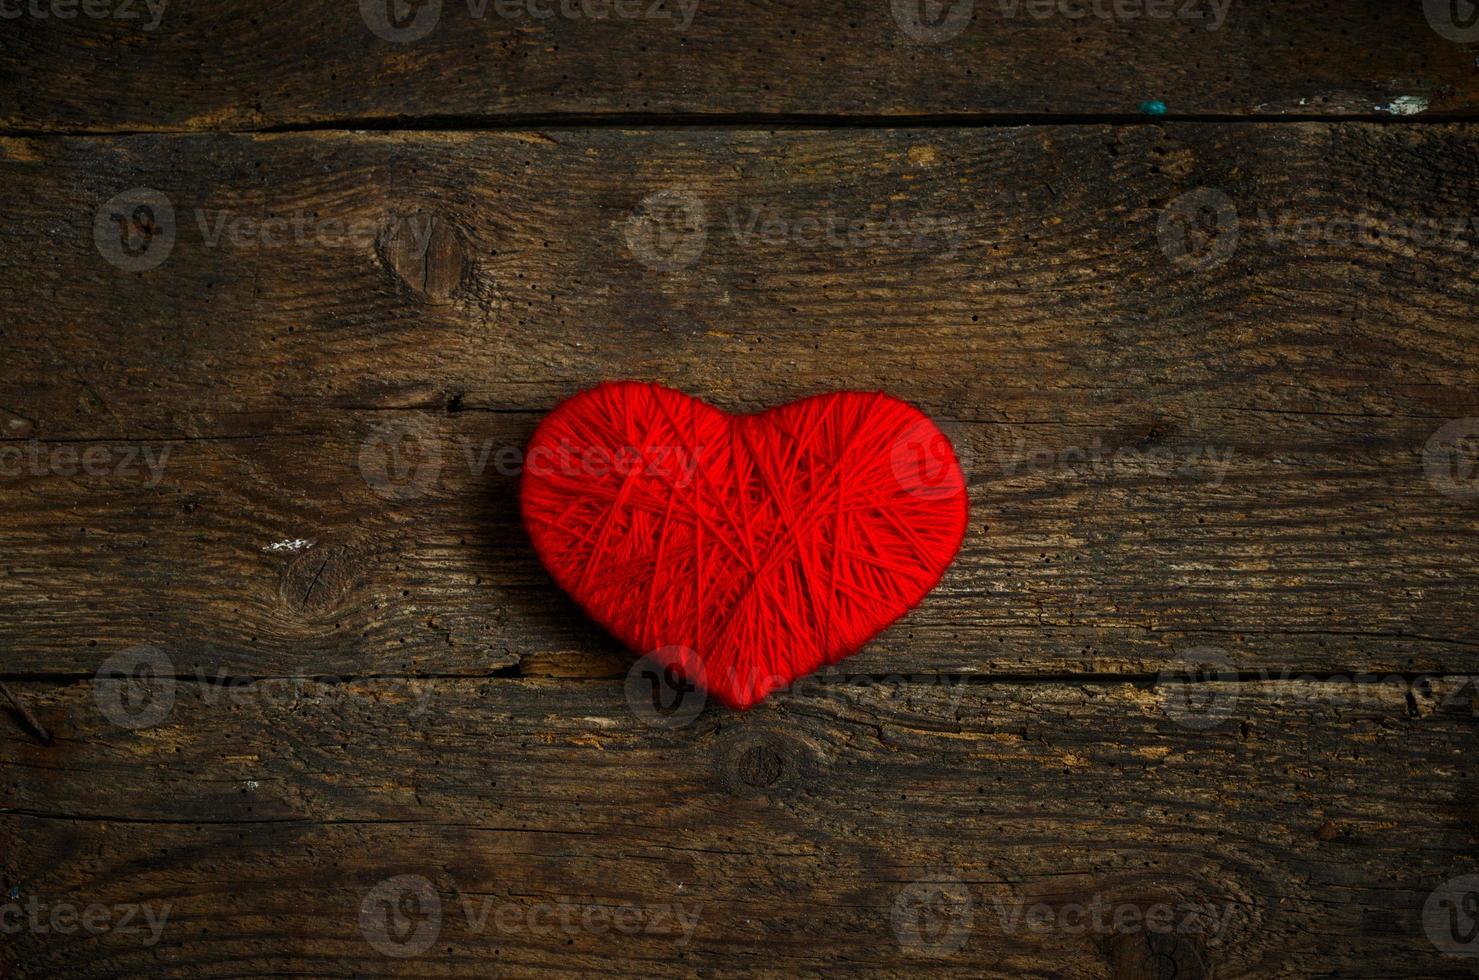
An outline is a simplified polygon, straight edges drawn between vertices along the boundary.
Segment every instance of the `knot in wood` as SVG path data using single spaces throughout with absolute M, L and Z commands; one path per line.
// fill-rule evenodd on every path
M 731 793 L 745 798 L 786 792 L 800 784 L 811 769 L 811 754 L 799 740 L 770 731 L 754 731 L 741 729 L 724 739 L 719 748 L 718 767 L 721 780 Z
M 357 559 L 352 550 L 342 545 L 325 545 L 310 548 L 292 558 L 283 570 L 280 589 L 281 595 L 286 604 L 295 611 L 307 615 L 322 615 L 336 610 L 351 591 L 352 573 Z
M 434 304 L 448 301 L 460 286 L 466 267 L 465 249 L 457 232 L 436 214 L 419 210 L 413 214 L 392 219 L 378 244 L 381 258 L 390 269 L 416 293 Z
M 1204 980 L 1210 973 L 1202 949 L 1191 937 L 1175 933 L 1141 932 L 1115 935 L 1109 945 L 1108 956 L 1113 980 Z
M 759 788 L 768 788 L 779 781 L 784 771 L 784 762 L 779 753 L 769 746 L 763 745 L 754 745 L 745 750 L 738 762 L 738 776 L 748 785 Z

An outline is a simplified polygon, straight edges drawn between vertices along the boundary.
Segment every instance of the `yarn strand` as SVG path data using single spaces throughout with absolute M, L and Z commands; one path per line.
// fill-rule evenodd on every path
M 732 707 L 749 707 L 777 688 L 848 655 L 919 602 L 933 588 L 960 548 L 968 520 L 964 476 L 944 434 L 916 408 L 880 392 L 843 392 L 813 397 L 753 415 L 730 415 L 674 390 L 646 382 L 614 382 L 579 393 L 544 419 L 530 443 L 520 495 L 525 522 L 535 548 L 556 582 L 574 596 L 593 618 L 634 651 L 677 650 L 672 666 Z

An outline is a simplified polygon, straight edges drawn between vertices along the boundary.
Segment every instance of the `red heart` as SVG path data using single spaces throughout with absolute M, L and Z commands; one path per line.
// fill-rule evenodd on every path
M 917 408 L 882 393 L 847 392 L 819 395 L 753 415 L 731 415 L 671 389 L 648 383 L 614 381 L 579 393 L 559 406 L 538 426 L 526 454 L 521 492 L 524 520 L 536 551 L 554 578 L 593 618 L 634 651 L 669 663 L 731 707 L 746 707 L 818 668 L 848 656 L 915 605 L 933 588 L 959 549 L 968 520 L 964 477 L 946 436 Z

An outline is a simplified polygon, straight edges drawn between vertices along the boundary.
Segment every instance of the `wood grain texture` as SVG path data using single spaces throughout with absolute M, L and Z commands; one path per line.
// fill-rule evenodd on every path
M 640 725 L 615 685 L 594 682 L 443 679 L 300 686 L 290 690 L 179 684 L 159 725 L 131 732 L 108 722 L 94 684 L 27 684 L 24 691 L 59 738 L 52 750 L 7 739 L 0 754 L 0 865 L 23 905 L 143 903 L 168 916 L 156 945 L 143 933 L 21 934 L 2 951 L 14 976 L 531 975 L 541 970 L 729 976 L 747 973 L 1084 977 L 1162 975 L 1168 959 L 1186 976 L 1466 976 L 1468 961 L 1440 956 L 1423 932 L 1423 901 L 1440 882 L 1475 869 L 1473 689 L 1447 682 L 1416 688 L 1309 683 L 1216 685 L 1226 718 L 1210 728 L 1180 725 L 1168 687 L 1118 683 L 1005 685 L 890 682 L 788 693 L 744 715 L 708 709 L 690 726 L 666 732 Z M 430 910 L 412 902 L 407 932 L 386 931 L 384 908 L 359 909 L 380 882 L 407 874 L 426 881 L 442 921 L 419 957 L 387 956 L 368 936 L 404 954 Z M 1177 911 L 1172 933 L 1150 936 L 1130 925 L 1076 928 L 1064 908 L 1101 899 L 1111 910 L 1166 905 L 1214 910 L 1219 925 Z M 644 909 L 653 928 L 630 935 L 582 927 L 581 909 Z M 689 939 L 651 910 L 677 904 L 698 917 Z M 922 882 L 963 890 L 968 912 L 936 895 Z M 537 906 L 575 908 L 568 929 Z M 1045 907 L 1032 921 L 1011 917 L 1018 904 Z
M 569 393 L 612 376 L 657 379 L 741 411 L 832 388 L 887 388 L 941 419 L 961 450 L 971 483 L 973 522 L 961 559 L 929 602 L 855 661 L 860 672 L 1154 673 L 1189 648 L 1212 644 L 1245 673 L 1475 670 L 1474 497 L 1443 492 L 1424 472 L 1424 445 L 1449 420 L 1479 415 L 1471 206 L 1479 187 L 1472 126 L 1200 125 L 921 131 L 210 136 L 10 140 L 3 149 L 11 233 L 0 240 L 0 262 L 18 287 L 0 295 L 9 370 L 0 380 L 9 551 L 0 564 L 0 635 L 12 671 L 84 676 L 118 648 L 167 645 L 184 675 L 620 674 L 625 663 L 538 570 L 516 521 L 516 454 L 541 414 Z M 95 219 L 120 190 L 143 186 L 168 195 L 176 215 L 173 248 L 158 267 L 130 272 L 108 264 L 94 238 Z M 1178 209 L 1201 187 L 1235 206 L 1238 224 L 1180 253 L 1164 231 L 1203 219 Z M 675 202 L 681 218 L 703 209 L 700 237 L 655 215 Z M 108 461 L 97 476 L 80 472 L 89 449 Z
M 1414 418 L 1422 424 L 1475 410 L 1472 326 L 1476 130 L 1468 126 L 1200 125 L 853 132 L 605 132 L 154 137 L 7 141 L 2 164 L 12 225 L 0 255 L 16 286 L 0 296 L 8 355 L 26 368 L 0 379 L 9 437 L 166 439 L 314 432 L 325 409 L 542 410 L 600 376 L 666 378 L 738 410 L 833 386 L 888 386 L 944 418 L 1025 425 L 1125 426 L 1139 438 L 1207 419 L 1208 437 L 1261 434 L 1285 424 L 1351 425 L 1362 433 Z M 93 233 L 123 217 L 117 194 L 150 187 L 173 203 L 174 244 L 142 256 L 161 265 L 127 272 L 104 259 Z M 1221 193 L 1237 211 L 1236 234 L 1186 239 L 1203 269 L 1167 256 L 1191 192 Z M 437 241 L 430 289 L 406 252 L 421 225 Z M 691 213 L 703 219 L 695 233 L 675 223 Z M 1349 221 L 1366 221 L 1354 244 Z
M 474 0 L 249 2 L 167 3 L 157 17 L 143 0 L 86 0 L 86 8 L 136 17 L 86 17 L 71 0 L 11 0 L 0 36 L 0 126 L 25 130 L 206 130 L 325 125 L 348 121 L 495 119 L 512 115 L 740 114 L 747 115 L 1135 114 L 1146 101 L 1161 101 L 1175 114 L 1387 116 L 1421 110 L 1469 113 L 1479 94 L 1461 4 L 1452 15 L 1441 2 L 1395 4 L 1302 3 L 1290 0 L 956 0 L 849 0 L 822 8 L 795 0 L 734 3 L 702 0 Z M 384 15 L 395 7 L 407 14 L 404 35 Z M 56 6 L 75 12 L 69 19 L 32 14 Z M 413 36 L 433 24 L 426 36 L 403 44 L 384 38 Z
M 314 133 L 0 137 L 1 269 L 10 288 L 0 291 L 0 675 L 56 741 L 43 747 L 8 707 L 0 722 L 0 976 L 168 977 L 609 974 L 1123 977 L 1472 975 L 1472 960 L 1441 955 L 1423 911 L 1442 882 L 1475 872 L 1476 497 L 1469 457 L 1431 459 L 1433 439 L 1478 441 L 1479 383 L 1474 317 L 1478 127 L 1314 122 L 885 129 Z M 637 30 L 599 48 L 569 41 L 592 24 L 523 25 L 486 61 L 453 17 L 420 48 L 288 27 L 355 17 L 326 5 L 179 10 L 179 31 L 103 48 L 96 23 L 22 25 L 0 38 L 0 72 L 56 94 L 41 107 L 10 103 L 0 123 L 24 129 L 191 128 L 522 112 L 1105 112 L 1131 77 L 1202 95 L 1201 112 L 1349 112 L 1451 75 L 1453 52 L 1412 10 L 1316 16 L 1277 4 L 1206 39 L 1134 25 L 1084 31 L 1059 78 L 1042 87 L 1045 25 L 1012 22 L 991 62 L 979 19 L 952 44 L 909 48 L 880 73 L 863 43 L 819 43 L 798 6 L 704 9 L 683 58 Z M 628 658 L 548 582 L 516 521 L 518 454 L 541 415 L 574 390 L 616 376 L 662 380 L 739 412 L 838 387 L 887 388 L 939 418 L 963 456 L 974 509 L 963 555 L 923 606 L 841 667 L 742 715 L 709 708 L 687 727 L 660 728 L 629 700 Z M 1183 59 L 1208 44 L 1274 70 L 1217 85 Z M 625 45 L 648 45 L 669 76 L 570 67 L 576 57 L 638 65 Z M 786 91 L 733 94 L 759 70 L 752 48 L 800 81 Z M 1308 54 L 1297 70 L 1259 35 L 1274 24 Z M 55 930 L 56 909 L 105 917 L 103 929 Z M 1124 926 L 1164 907 L 1179 932 Z M 251 103 L 226 98 L 250 75 L 271 79 Z M 858 15 L 864 32 L 893 24 L 881 4 Z M 825 54 L 827 87 L 797 67 Z M 592 925 L 630 914 L 629 932 Z
M 606 676 L 626 670 L 619 648 L 556 589 L 533 556 L 517 517 L 516 476 L 477 468 L 479 458 L 523 445 L 537 417 L 465 412 L 439 421 L 443 466 L 426 493 L 407 500 L 385 499 L 359 466 L 367 445 L 384 459 L 379 434 L 387 423 L 353 417 L 321 436 L 172 442 L 163 480 L 42 476 L 11 481 L 1 509 L 8 527 L 0 631 L 12 671 L 90 674 L 107 654 L 142 643 L 165 646 L 184 675 L 369 674 L 482 674 L 500 670 Z M 1409 449 L 1395 446 L 1354 456 L 1332 447 L 1325 457 L 1280 473 L 1264 454 L 1236 462 L 1216 488 L 1193 475 L 1121 469 L 1100 475 L 1057 470 L 1007 475 L 998 459 L 985 460 L 973 479 L 971 531 L 959 559 L 927 602 L 848 664 L 858 672 L 919 671 L 1022 674 L 1156 672 L 1193 646 L 1221 647 L 1229 664 L 1243 672 L 1476 670 L 1472 551 L 1457 545 L 1474 534 L 1473 509 L 1433 491 Z M 968 445 L 1001 438 L 991 425 L 962 426 Z M 1053 426 L 1038 438 L 1069 440 L 1074 431 Z

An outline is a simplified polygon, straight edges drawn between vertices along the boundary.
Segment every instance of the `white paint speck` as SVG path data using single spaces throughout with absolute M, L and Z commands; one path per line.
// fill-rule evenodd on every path
M 1419 114 L 1429 109 L 1429 100 L 1423 96 L 1401 96 L 1393 99 L 1390 103 L 1376 106 L 1378 110 L 1391 114 L 1405 116 Z
M 245 788 L 249 791 L 254 791 L 258 789 L 259 783 L 256 781 L 247 781 L 245 784 Z
M 270 553 L 295 553 L 310 548 L 315 544 L 312 540 L 300 539 L 287 539 L 267 545 L 263 550 Z

